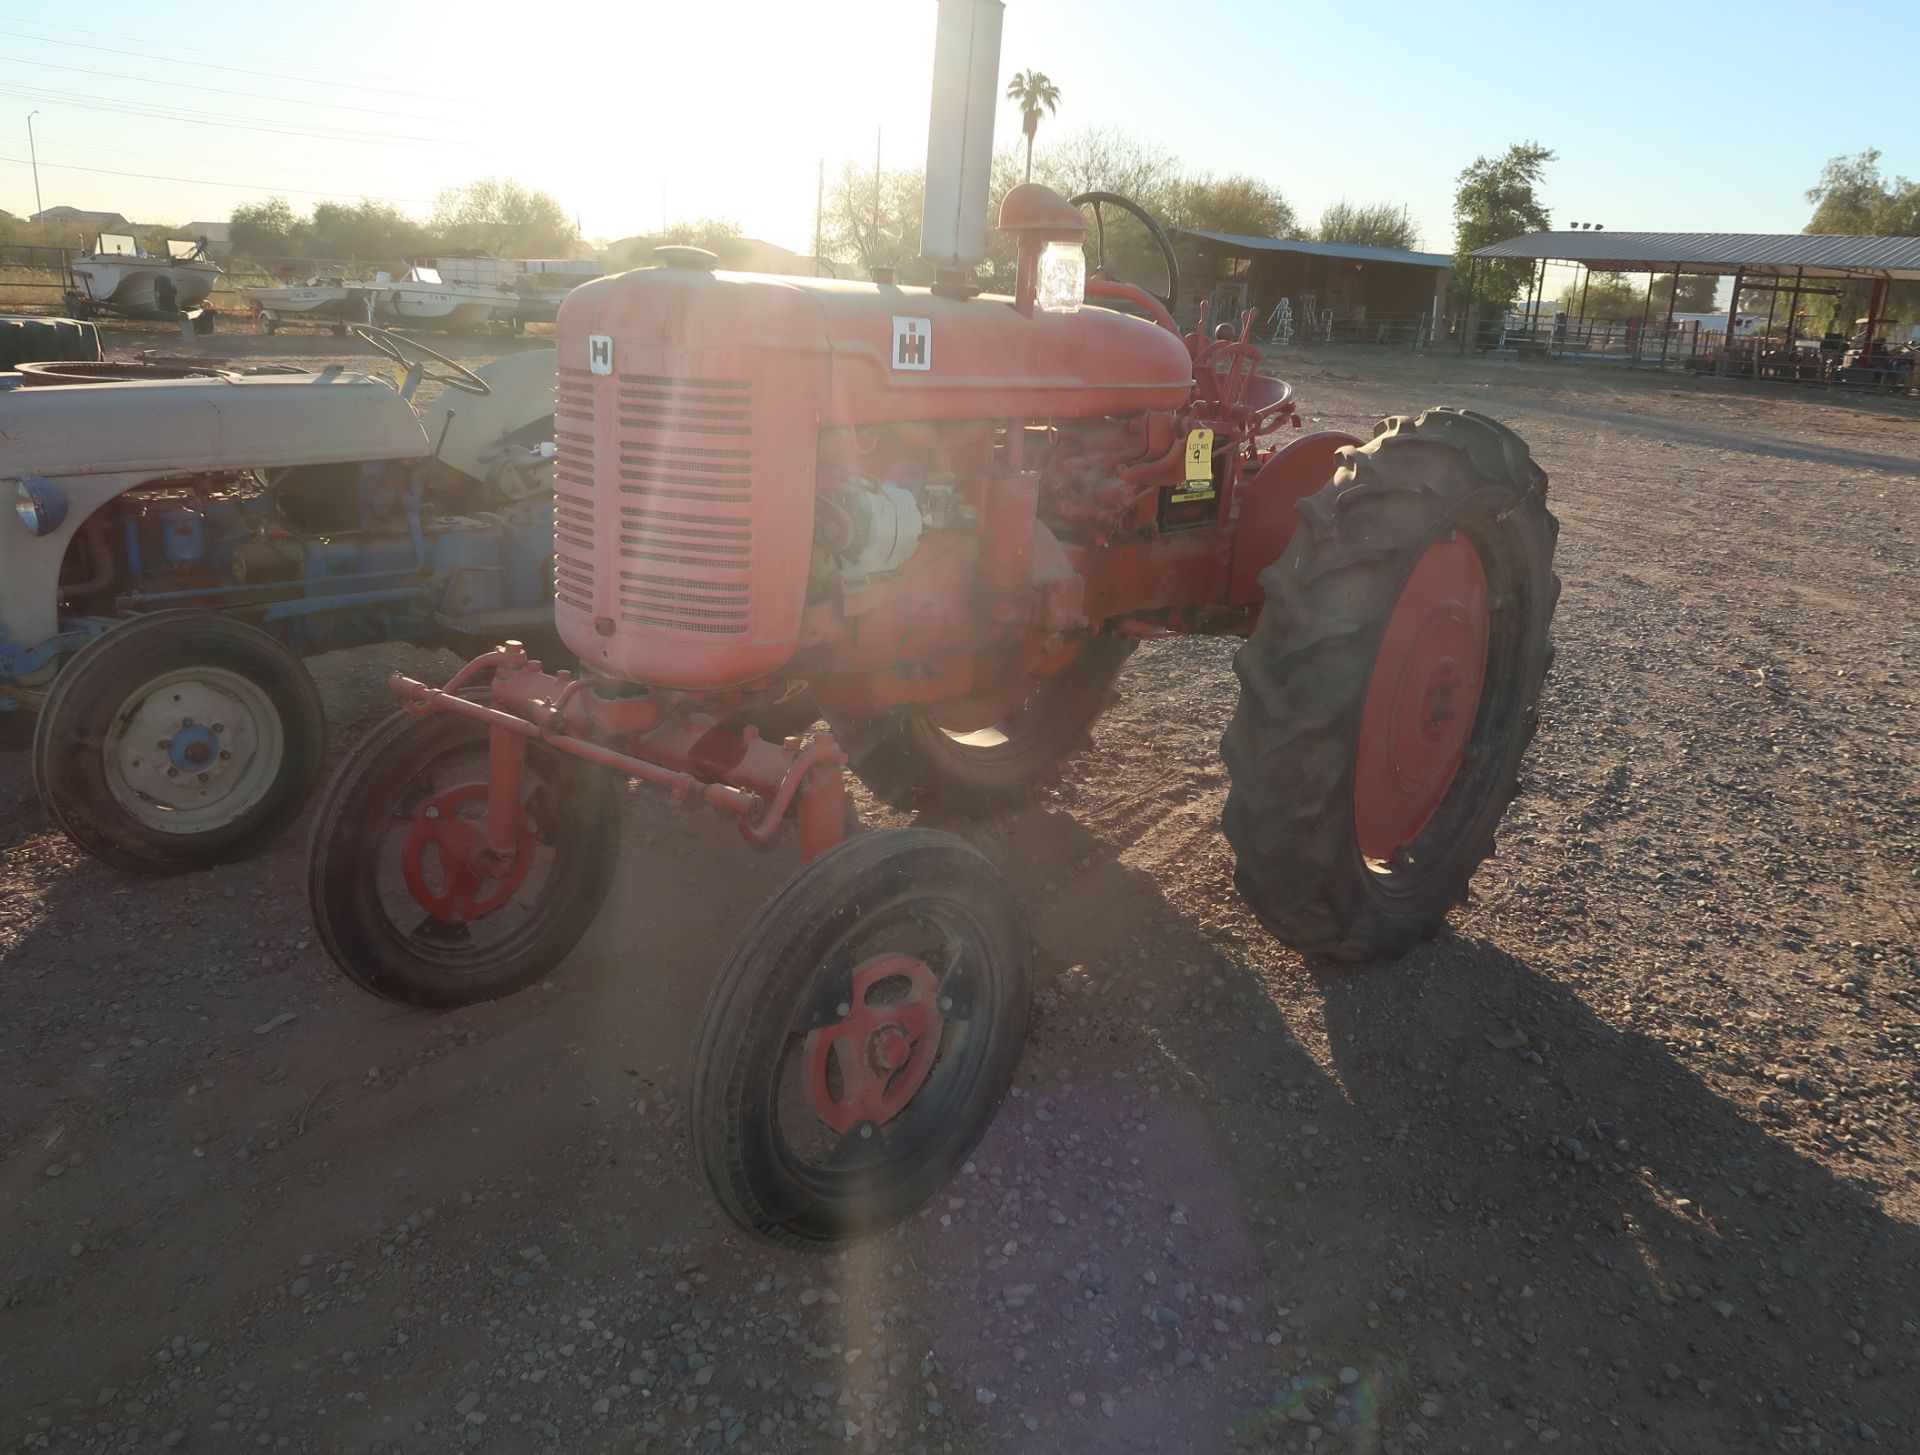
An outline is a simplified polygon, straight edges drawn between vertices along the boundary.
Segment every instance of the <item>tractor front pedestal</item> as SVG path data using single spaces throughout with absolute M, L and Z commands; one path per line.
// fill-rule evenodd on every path
M 512 641 L 472 662 L 439 690 L 397 675 L 389 686 L 408 704 L 348 757 L 325 794 L 310 867 L 310 898 L 322 941 L 344 973 L 375 993 L 411 1004 L 451 1007 L 508 994 L 544 976 L 580 941 L 612 886 L 618 848 L 618 779 L 635 779 L 730 815 L 750 843 L 769 845 L 792 810 L 804 864 L 751 919 L 717 976 L 696 1030 L 694 1120 L 700 1165 L 727 1213 L 755 1237 L 799 1248 L 823 1248 L 907 1216 L 934 1194 L 988 1126 L 1018 1059 L 1030 1000 L 1031 952 L 1024 919 L 1009 887 L 975 849 L 939 830 L 894 830 L 846 838 L 845 756 L 829 732 L 775 744 L 748 727 L 732 732 L 684 701 L 666 705 L 652 695 L 601 696 L 589 680 L 545 671 Z M 491 673 L 486 702 L 461 694 Z
M 396 673 L 388 687 L 416 712 L 452 712 L 487 727 L 489 734 L 488 850 L 502 859 L 512 857 L 519 832 L 520 765 L 527 741 L 667 790 L 675 801 L 698 800 L 734 817 L 743 835 L 756 844 L 770 842 L 795 804 L 804 858 L 816 858 L 843 838 L 846 757 L 828 732 L 775 745 L 749 726 L 737 732 L 721 727 L 713 716 L 678 705 L 667 708 L 649 696 L 601 698 L 589 682 L 564 671 L 550 675 L 516 642 L 509 642 L 470 663 L 439 690 Z M 491 670 L 488 703 L 461 695 L 464 688 Z

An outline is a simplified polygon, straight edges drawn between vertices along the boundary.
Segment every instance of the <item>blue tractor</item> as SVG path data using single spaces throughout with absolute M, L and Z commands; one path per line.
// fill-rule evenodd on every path
M 553 352 L 529 349 L 472 370 L 411 340 L 368 327 L 353 332 L 397 364 L 386 379 L 335 367 L 304 373 L 147 370 L 184 376 L 74 380 L 140 371 L 122 366 L 66 365 L 38 370 L 46 386 L 0 389 L 0 488 L 12 499 L 11 519 L 0 518 L 0 716 L 37 713 L 32 750 L 36 786 L 52 817 L 87 852 L 126 870 L 171 874 L 254 853 L 291 822 L 317 780 L 326 747 L 322 705 L 302 657 L 384 640 L 443 644 L 465 653 L 506 636 L 551 640 Z M 420 411 L 414 395 L 428 381 L 443 387 L 437 402 Z

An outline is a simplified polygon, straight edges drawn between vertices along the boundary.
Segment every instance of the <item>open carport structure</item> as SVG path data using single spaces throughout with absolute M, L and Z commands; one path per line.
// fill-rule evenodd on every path
M 1591 272 L 1673 274 L 1665 315 L 1671 323 L 1681 274 L 1731 275 L 1734 281 L 1728 309 L 1727 338 L 1735 336 L 1741 290 L 1767 286 L 1774 294 L 1791 293 L 1786 318 L 1795 319 L 1802 295 L 1837 292 L 1845 285 L 1867 284 L 1870 291 L 1861 356 L 1874 357 L 1876 339 L 1882 338 L 1888 287 L 1895 282 L 1920 282 L 1920 237 L 1874 237 L 1843 235 L 1607 232 L 1603 230 L 1556 230 L 1515 237 L 1469 253 L 1469 297 L 1482 260 L 1532 260 L 1540 264 L 1529 292 L 1530 310 L 1543 289 L 1547 262 L 1578 263 Z M 1647 313 L 1654 307 L 1650 280 Z
M 1209 299 L 1214 320 L 1230 320 L 1247 306 L 1258 310 L 1263 342 L 1272 336 L 1275 310 L 1286 299 L 1292 326 L 1302 340 L 1316 342 L 1410 342 L 1431 336 L 1436 323 L 1443 322 L 1444 296 L 1451 257 L 1392 248 L 1222 233 L 1196 229 L 1174 229 L 1204 260 L 1197 296 Z

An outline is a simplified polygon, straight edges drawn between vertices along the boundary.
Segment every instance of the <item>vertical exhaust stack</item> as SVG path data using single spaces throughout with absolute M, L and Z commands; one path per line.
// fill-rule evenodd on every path
M 998 99 L 1003 0 L 939 0 L 922 222 L 922 258 L 935 266 L 937 291 L 965 295 L 968 271 L 986 258 L 994 120 Z

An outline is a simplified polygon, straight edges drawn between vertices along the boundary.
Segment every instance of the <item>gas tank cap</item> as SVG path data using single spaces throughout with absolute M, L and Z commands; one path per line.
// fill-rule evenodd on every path
M 653 250 L 654 257 L 669 267 L 712 272 L 719 260 L 717 254 L 704 248 L 688 245 L 660 245 Z

